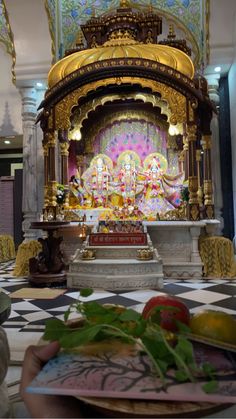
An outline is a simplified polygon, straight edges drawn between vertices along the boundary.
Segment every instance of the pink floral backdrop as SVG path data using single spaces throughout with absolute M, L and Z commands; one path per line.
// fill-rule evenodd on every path
M 120 154 L 128 149 L 134 151 L 139 155 L 142 162 L 150 154 L 156 152 L 161 153 L 168 160 L 168 168 L 167 173 L 173 175 L 177 174 L 179 172 L 178 163 L 178 154 L 173 150 L 167 148 L 167 132 L 161 129 L 153 123 L 143 120 L 131 120 L 129 121 L 121 121 L 108 125 L 98 133 L 94 140 L 93 145 L 94 156 L 101 153 L 107 155 L 113 160 L 114 167 Z M 69 157 L 69 178 L 76 173 L 77 166 L 76 163 L 76 141 L 71 141 Z
M 161 152 L 166 158 L 166 133 L 162 131 L 155 125 L 143 120 L 135 121 L 126 121 L 116 122 L 108 126 L 101 130 L 95 139 L 93 148 L 95 154 L 102 153 L 107 154 L 112 160 L 115 165 L 118 157 L 123 151 L 130 150 L 135 151 L 140 157 L 142 162 L 148 154 L 155 152 Z
M 96 137 L 93 144 L 94 154 L 102 153 L 108 155 L 112 160 L 115 166 L 118 157 L 123 151 L 130 150 L 135 151 L 140 157 L 142 162 L 150 154 L 157 151 L 167 158 L 168 164 L 168 168 L 167 172 L 170 174 L 176 174 L 179 172 L 178 165 L 178 157 L 177 153 L 167 149 L 167 132 L 161 129 L 153 123 L 143 120 L 131 120 L 129 121 L 122 121 L 111 124 L 102 129 Z

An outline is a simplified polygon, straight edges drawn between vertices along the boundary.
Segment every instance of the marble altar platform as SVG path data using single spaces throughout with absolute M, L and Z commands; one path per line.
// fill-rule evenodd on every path
M 163 269 L 165 277 L 170 278 L 200 278 L 203 274 L 203 264 L 199 252 L 199 238 L 201 234 L 214 234 L 215 230 L 219 223 L 219 220 L 203 220 L 199 221 L 156 221 L 142 222 L 146 226 L 154 247 L 156 248 L 163 261 Z
M 81 288 L 85 287 L 98 288 L 105 288 L 110 290 L 135 289 L 141 289 L 145 288 L 160 289 L 163 287 L 163 268 L 161 258 L 156 249 L 153 248 L 149 235 L 147 235 L 147 245 L 141 246 L 90 246 L 88 238 L 83 246 L 83 250 L 90 250 L 94 252 L 96 256 L 94 260 L 83 260 L 81 249 L 77 251 L 73 260 L 69 265 L 69 270 L 67 274 L 67 286 L 73 288 Z M 153 253 L 153 258 L 149 260 L 138 260 L 137 255 L 137 251 L 142 249 L 151 249 Z
M 199 278 L 203 276 L 203 264 L 199 252 L 199 238 L 201 234 L 208 234 L 213 235 L 220 222 L 217 220 L 203 220 L 199 221 L 142 221 L 150 237 L 153 248 L 157 250 L 158 254 L 162 260 L 163 268 L 163 273 L 166 278 L 180 279 L 189 278 Z M 68 259 L 72 260 L 77 250 L 81 249 L 83 243 L 79 237 L 75 235 L 77 223 L 70 223 L 70 226 L 59 232 L 64 236 L 63 250 L 66 254 Z M 85 222 L 91 226 L 96 227 L 98 221 Z M 137 272 L 141 268 L 140 263 L 135 263 Z M 102 262 L 97 268 L 103 273 Z M 70 235 L 67 233 L 70 229 Z M 123 257 L 120 252 L 121 259 Z M 96 266 L 93 260 L 94 267 Z M 84 264 L 89 263 L 85 261 Z M 110 260 L 114 257 L 112 256 Z

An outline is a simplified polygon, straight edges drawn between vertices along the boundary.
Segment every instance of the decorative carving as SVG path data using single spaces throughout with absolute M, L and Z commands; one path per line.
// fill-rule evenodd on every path
M 69 273 L 67 274 L 68 284 L 70 287 L 81 288 L 91 287 L 92 288 L 102 287 L 105 289 L 113 290 L 132 289 L 143 289 L 147 288 L 152 289 L 159 289 L 163 288 L 163 279 L 158 277 L 154 278 L 142 278 L 144 277 L 138 278 L 139 277 L 131 278 L 127 278 L 122 279 L 114 277 L 114 278 L 102 279 L 90 278 L 91 277 L 86 278 L 82 278 Z
M 176 39 L 176 35 L 175 33 L 173 24 L 172 23 L 169 27 L 169 32 L 167 36 L 167 39 L 163 39 L 165 40 L 159 42 L 159 44 L 166 45 L 179 49 L 184 52 L 188 55 L 191 56 L 191 48 L 188 47 L 185 39 Z
M 123 101 L 132 99 L 133 100 L 141 100 L 145 103 L 152 103 L 153 107 L 157 107 L 161 109 L 161 114 L 165 114 L 167 117 L 167 121 L 169 121 L 171 114 L 171 112 L 166 101 L 164 101 L 159 97 L 157 95 L 145 93 L 136 93 L 134 94 L 128 94 L 130 95 L 122 94 L 114 94 L 112 95 L 108 94 L 101 97 L 96 98 L 79 107 L 74 111 L 73 118 L 73 122 L 76 127 L 76 131 L 81 129 L 84 120 L 88 118 L 88 114 L 93 110 L 94 111 L 100 106 L 108 102 L 113 102 L 117 100 L 123 100 Z M 69 130 L 69 138 L 73 139 L 74 130 Z
M 199 220 L 200 216 L 199 205 L 197 204 L 192 205 L 190 204 L 189 206 L 190 220 L 196 221 Z
M 121 77 L 121 81 L 122 83 L 138 84 L 145 88 L 146 87 L 150 88 L 155 93 L 160 93 L 163 100 L 168 102 L 171 113 L 170 122 L 173 124 L 186 122 L 186 98 L 180 93 L 171 87 L 162 83 L 147 79 L 136 77 Z M 56 121 L 56 129 L 69 129 L 71 124 L 70 121 L 71 111 L 73 107 L 77 105 L 80 98 L 86 96 L 91 91 L 95 90 L 100 87 L 116 84 L 116 79 L 110 78 L 101 80 L 85 85 L 79 89 L 77 89 L 62 99 L 55 107 Z
M 197 126 L 194 124 L 190 125 L 187 125 L 187 131 L 188 141 L 196 141 L 196 138 Z
M 69 143 L 67 142 L 60 142 L 59 145 L 60 143 L 60 147 L 61 155 L 67 157 L 69 154 L 69 150 L 68 152 L 69 147 Z
M 56 146 L 56 140 L 55 133 L 53 132 L 48 132 L 47 135 L 48 141 L 47 146 L 48 144 L 48 148 L 51 148 Z
M 47 196 L 48 206 L 56 207 L 57 205 L 57 197 L 56 199 L 57 193 L 57 182 L 55 181 L 49 181 L 47 189 Z
M 206 218 L 209 219 L 214 219 L 214 206 L 212 205 L 206 205 L 205 210 Z
M 204 202 L 206 206 L 208 205 L 212 205 L 213 203 L 213 199 L 212 195 L 213 189 L 212 184 L 212 180 L 204 180 L 203 184 L 204 188 Z
M 211 149 L 212 147 L 212 139 L 211 135 L 203 135 L 201 143 L 202 143 L 202 147 L 204 151 L 207 150 Z

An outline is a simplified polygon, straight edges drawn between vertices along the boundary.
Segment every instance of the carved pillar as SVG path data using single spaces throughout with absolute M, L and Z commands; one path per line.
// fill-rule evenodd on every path
M 196 141 L 197 137 L 196 136 L 197 126 L 194 124 L 187 124 L 188 147 L 188 157 L 189 191 L 189 199 L 188 218 L 193 221 L 196 221 L 200 219 L 200 215 L 198 199 L 198 178 L 197 174 L 196 151 Z
M 212 183 L 211 161 L 211 152 L 212 142 L 211 135 L 203 135 L 202 140 L 202 146 L 204 154 L 203 155 L 204 164 L 203 177 L 204 202 L 205 210 L 205 218 L 210 219 L 214 218 L 213 192 Z
M 201 232 L 201 228 L 199 227 L 190 227 L 190 232 L 192 240 L 191 247 L 191 262 L 200 263 L 202 262 L 201 259 L 198 246 L 199 238 Z
M 38 238 L 38 232 L 30 229 L 31 222 L 38 220 L 41 209 L 39 206 L 39 189 L 41 186 L 37 178 L 41 176 L 38 172 L 38 166 L 37 162 L 39 149 L 37 134 L 37 129 L 35 125 L 35 121 L 37 113 L 36 94 L 36 90 L 33 88 L 21 88 L 20 91 L 22 99 L 22 113 L 23 135 L 23 192 L 22 209 L 24 218 L 22 227 L 24 234 L 24 240 L 33 240 Z M 40 142 L 41 144 L 41 137 Z
M 222 216 L 223 201 L 222 190 L 221 170 L 220 161 L 220 153 L 219 130 L 219 120 L 217 114 L 213 113 L 210 129 L 212 133 L 212 145 L 211 157 L 212 177 L 214 200 L 214 206 L 215 218 L 219 220 L 220 224 L 216 230 L 216 234 L 221 234 L 224 227 L 224 220 Z M 219 97 L 219 76 L 213 75 L 215 76 L 206 76 L 208 83 L 208 91 L 210 99 L 214 102 L 217 108 L 219 107 L 220 98 Z
M 44 164 L 44 208 L 48 206 L 48 179 L 49 169 L 48 148 L 47 139 L 47 135 L 48 134 L 44 133 L 44 138 L 42 143 L 43 145 Z
M 197 191 L 198 198 L 198 202 L 200 207 L 202 207 L 203 201 L 203 194 L 201 182 L 201 174 L 200 170 L 201 156 L 201 151 L 202 150 L 198 149 L 196 151 L 197 172 L 198 182 L 198 193 Z
M 57 190 L 56 171 L 55 154 L 56 140 L 55 136 L 55 132 L 54 131 L 48 133 L 48 182 L 48 192 L 47 196 L 48 200 L 48 206 L 51 207 L 56 207 L 57 203 L 56 198 Z
M 189 165 L 188 146 L 189 148 L 188 143 L 187 134 L 188 133 L 184 132 L 183 139 L 183 150 L 184 160 L 184 164 L 185 180 L 187 180 L 188 179 Z
M 69 205 L 69 200 L 68 191 L 69 187 L 68 170 L 68 165 L 69 147 L 68 134 L 66 130 L 64 131 L 60 130 L 58 133 L 59 143 L 60 147 L 61 161 L 61 171 L 60 169 L 61 175 L 61 183 L 64 185 L 67 192 L 66 195 L 65 205 L 63 206 L 68 207 Z

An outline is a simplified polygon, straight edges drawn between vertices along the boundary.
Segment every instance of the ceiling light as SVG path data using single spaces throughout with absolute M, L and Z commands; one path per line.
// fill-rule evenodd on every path
M 81 137 L 81 133 L 80 130 L 76 130 L 73 134 L 73 140 L 75 140 L 80 141 L 82 136 Z
M 37 82 L 36 85 L 38 87 L 43 87 L 43 83 L 39 82 Z
M 216 72 L 220 72 L 221 71 L 221 67 L 219 66 L 218 66 L 214 68 L 215 73 Z
M 9 144 L 12 143 L 8 140 L 4 140 L 4 141 L 5 144 Z
M 178 135 L 179 133 L 179 131 L 176 125 L 171 125 L 170 123 L 168 131 L 169 135 L 174 136 L 174 135 Z

